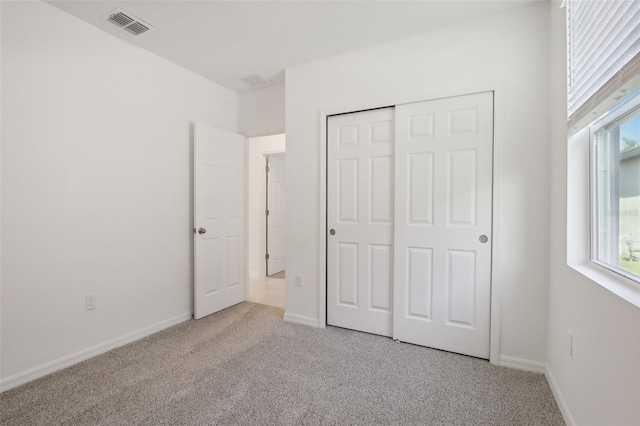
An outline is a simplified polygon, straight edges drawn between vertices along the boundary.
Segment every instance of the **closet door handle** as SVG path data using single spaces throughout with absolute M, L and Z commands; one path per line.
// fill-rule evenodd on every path
M 336 231 L 333 229 L 332 228 L 329 232 L 331 236 L 335 235 Z

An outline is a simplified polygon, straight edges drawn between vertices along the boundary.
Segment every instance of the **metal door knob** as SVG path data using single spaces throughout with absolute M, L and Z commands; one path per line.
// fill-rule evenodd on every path
M 334 233 L 336 233 L 334 229 L 331 229 L 329 232 L 331 236 L 332 234 L 332 236 L 336 234 Z
M 202 228 L 199 228 L 198 231 L 199 234 L 204 234 L 206 233 L 206 229 Z
M 479 237 L 479 241 L 482 243 L 486 243 L 488 241 L 488 237 L 486 235 L 482 235 Z

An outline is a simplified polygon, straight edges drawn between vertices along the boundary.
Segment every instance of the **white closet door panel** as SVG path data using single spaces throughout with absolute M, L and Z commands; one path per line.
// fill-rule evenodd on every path
M 393 220 L 393 158 L 394 118 L 392 109 L 380 110 L 330 117 L 328 121 L 327 172 L 327 226 L 336 233 L 327 235 L 327 324 L 388 336 L 392 334 Z
M 482 235 L 491 236 L 493 129 L 493 93 L 476 94 L 396 106 L 394 260 L 394 300 L 393 337 L 399 340 L 484 358 L 489 358 L 490 330 L 490 283 L 491 241 L 483 243 L 479 240 Z

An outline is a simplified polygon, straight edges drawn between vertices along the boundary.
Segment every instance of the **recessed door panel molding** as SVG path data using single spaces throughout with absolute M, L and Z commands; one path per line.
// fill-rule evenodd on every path
M 409 154 L 408 163 L 409 168 L 408 173 L 408 209 L 409 215 L 408 222 L 426 225 L 431 225 L 433 222 L 434 197 L 433 186 L 434 183 L 433 178 L 434 168 L 432 151 L 416 154 Z
M 392 288 L 393 274 L 392 275 L 393 267 L 393 257 L 391 245 L 386 245 L 372 244 L 370 247 L 370 261 L 371 273 L 369 277 L 371 290 L 371 299 L 370 308 L 376 310 L 382 310 L 387 312 L 391 312 L 392 308 L 393 286 Z
M 476 149 L 468 150 L 453 151 L 448 153 L 448 185 L 447 189 L 448 219 L 449 226 L 476 226 L 477 192 L 477 154 Z
M 200 318 L 246 300 L 245 295 L 244 200 L 244 140 L 242 136 L 201 123 L 196 123 L 194 134 L 194 311 L 194 318 Z
M 432 313 L 433 269 L 433 249 L 427 248 L 409 247 L 407 255 L 408 264 L 407 279 L 408 291 L 406 295 L 407 304 L 406 317 L 413 317 L 422 320 L 431 320 Z
M 358 274 L 358 243 L 338 243 L 338 259 L 337 263 L 338 273 L 338 282 L 339 294 L 338 304 L 343 305 L 350 305 L 356 307 L 358 306 L 358 289 L 359 285 Z
M 239 261 L 238 256 L 238 246 L 239 244 L 237 236 L 230 236 L 232 237 L 227 237 L 226 241 L 227 245 L 226 249 L 227 259 L 226 266 L 227 264 L 227 280 L 226 284 L 228 288 L 238 285 L 238 281 L 239 276 L 238 272 L 238 265 Z
M 243 173 L 243 169 L 231 168 L 225 168 L 222 174 L 225 185 L 225 201 L 224 206 L 226 207 L 227 219 L 237 221 L 242 213 L 241 208 L 243 208 L 243 202 L 244 194 L 237 191 L 237 186 L 235 183 L 239 181 L 243 181 L 243 177 L 239 173 Z
M 207 191 L 205 201 L 205 216 L 207 220 L 213 221 L 219 219 L 220 215 L 220 203 L 217 201 L 221 198 L 219 192 L 221 188 L 217 185 L 208 185 L 206 189 Z M 204 166 L 205 180 L 208 182 L 215 182 L 220 181 L 220 168 L 214 164 L 205 163 Z
M 395 136 L 395 129 L 393 109 L 385 109 L 328 117 L 327 138 L 327 324 L 388 336 L 392 334 L 392 297 L 391 293 L 393 225 L 393 140 Z
M 359 217 L 358 212 L 359 196 L 358 198 L 359 186 L 359 159 L 349 158 L 347 159 L 342 159 L 338 161 L 338 176 L 337 180 L 339 183 L 338 191 L 339 215 L 339 221 L 356 223 Z
M 491 243 L 483 244 L 478 240 L 481 235 L 491 236 L 493 148 L 493 93 L 489 92 L 396 106 L 394 245 L 394 265 L 406 265 L 394 268 L 394 299 L 393 336 L 398 340 L 488 359 L 490 343 L 490 309 Z M 433 265 L 428 273 L 424 264 Z M 426 304 L 428 294 L 431 298 L 430 306 Z M 428 279 L 431 290 L 426 292 Z
M 347 126 L 337 127 L 337 144 L 341 147 L 352 145 L 358 145 L 359 139 L 359 125 L 345 125 Z
M 374 223 L 380 223 L 391 224 L 392 220 L 393 202 L 392 196 L 393 192 L 392 184 L 393 156 L 386 156 L 382 157 L 370 158 L 370 170 L 371 174 L 369 187 L 371 204 L 369 211 L 371 216 L 370 221 Z
M 208 264 L 206 284 L 206 296 L 219 291 L 221 277 L 220 270 L 220 242 L 219 238 L 212 238 L 207 240 L 205 244 L 206 256 L 206 260 Z
M 477 133 L 478 128 L 477 124 L 478 118 L 478 108 L 468 108 L 470 109 L 456 110 L 449 111 L 449 135 L 468 133 Z
M 433 138 L 435 134 L 434 133 L 434 122 L 435 116 L 431 113 L 426 113 L 424 114 L 416 115 L 409 117 L 406 123 L 408 127 L 408 133 L 407 135 L 409 140 L 420 138 Z
M 451 325 L 474 326 L 474 302 L 476 290 L 476 257 L 475 252 L 471 251 L 453 250 L 448 250 L 447 255 L 447 302 L 446 322 Z
M 388 120 L 384 121 L 371 123 L 370 127 L 371 137 L 371 143 L 390 143 L 393 141 L 394 135 L 395 130 L 393 126 L 393 120 Z

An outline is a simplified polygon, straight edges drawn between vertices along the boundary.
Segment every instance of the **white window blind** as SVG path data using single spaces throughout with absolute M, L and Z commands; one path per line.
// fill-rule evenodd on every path
M 567 6 L 568 70 L 568 117 L 575 122 L 577 113 L 589 111 L 580 111 L 606 84 L 640 53 L 640 0 L 568 0 Z

